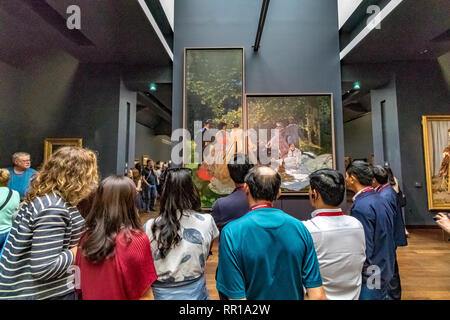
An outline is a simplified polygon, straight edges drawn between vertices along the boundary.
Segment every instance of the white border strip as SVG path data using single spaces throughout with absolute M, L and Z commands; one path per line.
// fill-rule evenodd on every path
M 340 52 L 340 61 L 352 50 L 375 28 L 377 24 L 373 23 L 368 23 L 364 29 Z M 381 23 L 397 6 L 403 2 L 403 0 L 391 0 L 379 13 L 376 17 L 374 17 L 372 21 L 378 21 Z
M 167 43 L 153 16 L 150 11 L 150 10 L 144 0 L 138 0 L 138 2 L 143 10 L 149 21 L 154 29 L 165 49 L 172 61 L 173 61 L 173 53 Z

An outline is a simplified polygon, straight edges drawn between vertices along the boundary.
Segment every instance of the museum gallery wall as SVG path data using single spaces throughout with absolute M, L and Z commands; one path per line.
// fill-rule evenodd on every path
M 246 153 L 253 163 L 268 163 L 279 172 L 282 178 L 282 191 L 284 195 L 293 195 L 306 194 L 309 186 L 308 176 L 311 172 L 323 168 L 335 168 L 335 154 L 332 94 L 270 94 L 245 94 L 244 48 L 185 48 L 184 71 L 183 127 L 189 131 L 190 158 L 184 155 L 184 166 L 192 169 L 194 181 L 200 192 L 203 208 L 211 207 L 214 201 L 231 193 L 234 189 L 234 184 L 229 175 L 226 164 L 236 152 Z M 274 144 L 278 154 L 271 154 Z M 203 141 L 199 143 L 198 137 L 203 137 Z M 261 161 L 263 155 L 268 161 Z M 249 134 L 242 134 L 248 130 Z

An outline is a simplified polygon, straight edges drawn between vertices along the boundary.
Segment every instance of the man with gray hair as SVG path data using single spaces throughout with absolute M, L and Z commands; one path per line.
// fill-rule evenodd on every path
M 24 199 L 27 192 L 29 188 L 30 182 L 37 171 L 31 168 L 31 163 L 30 154 L 23 152 L 17 152 L 12 155 L 12 159 L 13 167 L 8 169 L 10 172 L 10 180 L 8 186 L 11 189 L 19 192 L 20 198 Z
M 310 300 L 326 299 L 313 240 L 305 226 L 298 220 L 282 211 L 273 207 L 273 202 L 281 195 L 281 176 L 270 167 L 259 166 L 251 169 L 245 178 L 245 192 L 250 204 L 250 210 L 242 217 L 227 224 L 222 231 L 219 249 L 219 258 L 216 288 L 230 299 L 271 300 L 303 300 L 304 296 L 303 288 L 306 288 L 306 294 Z

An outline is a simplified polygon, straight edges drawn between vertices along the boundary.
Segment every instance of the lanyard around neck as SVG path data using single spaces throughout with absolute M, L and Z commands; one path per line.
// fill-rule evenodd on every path
M 261 202 L 263 203 L 258 203 L 250 207 L 250 208 L 249 212 L 260 209 L 267 208 L 271 208 L 273 207 L 271 202 Z

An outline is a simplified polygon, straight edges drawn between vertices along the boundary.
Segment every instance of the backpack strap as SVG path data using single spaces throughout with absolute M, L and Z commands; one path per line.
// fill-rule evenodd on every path
M 0 205 L 0 211 L 7 205 L 11 198 L 13 194 L 13 192 L 10 188 L 9 191 L 9 192 L 5 201 L 1 207 Z

